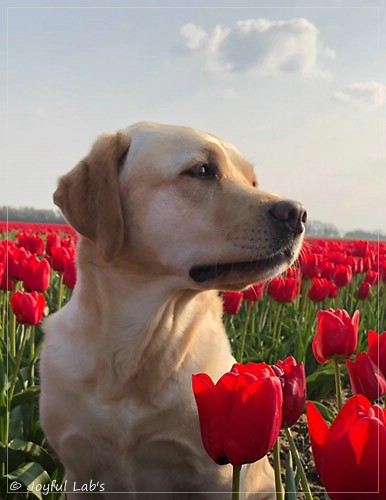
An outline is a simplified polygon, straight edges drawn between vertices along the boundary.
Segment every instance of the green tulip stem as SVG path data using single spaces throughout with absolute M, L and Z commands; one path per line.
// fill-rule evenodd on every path
M 242 466 L 233 465 L 233 470 L 232 491 L 232 500 L 240 500 L 240 474 Z
M 280 301 L 277 305 L 277 309 L 272 331 L 273 347 L 270 357 L 269 363 L 271 364 L 275 363 L 279 356 L 279 349 L 281 337 L 281 322 L 283 309 L 283 305 Z
M 11 307 L 9 309 L 10 322 L 9 320 L 9 349 L 12 356 L 15 357 L 16 355 L 16 317 Z
M 59 275 L 59 282 L 58 301 L 58 310 L 61 309 L 63 300 L 64 285 L 63 284 L 63 272 L 60 272 Z
M 333 360 L 334 365 L 335 377 L 335 382 L 336 396 L 338 411 L 340 411 L 342 407 L 342 396 L 341 377 L 339 363 L 340 362 L 336 359 Z
M 8 291 L 2 292 L 0 290 L 0 294 L 3 298 L 1 310 L 1 338 L 4 339 L 7 337 L 5 335 L 6 318 L 7 313 L 8 309 L 9 297 L 9 293 Z
M 239 363 L 243 363 L 244 353 L 246 341 L 246 339 L 248 332 L 248 328 L 250 324 L 251 307 L 247 307 L 247 312 L 246 317 L 244 322 L 244 326 L 241 337 L 241 342 L 240 349 L 238 357 L 238 361 Z
M 8 395 L 8 406 L 10 409 L 15 388 L 17 381 L 22 360 L 23 355 L 25 348 L 27 339 L 29 336 L 29 332 L 30 326 L 24 327 L 24 324 L 21 332 L 22 339 L 21 340 L 20 348 L 17 354 L 15 364 L 14 371 L 11 383 L 9 388 Z
M 300 316 L 300 320 L 302 324 L 304 324 L 306 319 L 305 310 L 307 305 L 309 301 L 308 294 L 311 287 L 311 279 L 306 279 L 304 280 L 303 281 L 303 290 L 301 294 Z
M 275 483 L 276 500 L 284 500 L 284 495 L 283 488 L 281 480 L 281 476 L 280 453 L 280 447 L 279 436 L 273 448 L 274 463 Z
M 30 339 L 30 343 L 29 341 L 30 349 L 30 385 L 33 386 L 35 382 L 35 368 L 34 364 L 35 350 L 35 326 L 33 326 L 32 328 L 31 326 Z
M 299 474 L 300 481 L 302 485 L 303 490 L 306 500 L 313 500 L 311 492 L 307 479 L 296 445 L 290 430 L 288 427 L 284 427 L 285 433 L 290 446 L 292 456 L 297 468 L 297 474 Z

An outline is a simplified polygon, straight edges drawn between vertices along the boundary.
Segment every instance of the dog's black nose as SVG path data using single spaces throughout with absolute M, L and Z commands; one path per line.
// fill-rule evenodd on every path
M 275 203 L 269 210 L 270 214 L 275 220 L 279 222 L 296 235 L 301 234 L 304 230 L 304 224 L 307 220 L 307 213 L 303 205 L 298 202 L 290 200 L 283 200 Z

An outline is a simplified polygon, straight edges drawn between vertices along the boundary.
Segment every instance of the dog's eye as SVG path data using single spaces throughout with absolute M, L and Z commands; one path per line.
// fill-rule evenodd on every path
M 218 172 L 217 168 L 211 165 L 207 164 L 199 164 L 187 170 L 183 171 L 181 175 L 189 176 L 191 177 L 198 178 L 213 179 L 218 177 Z
M 214 176 L 215 174 L 213 171 L 208 165 L 204 164 L 202 165 L 200 165 L 198 169 L 198 176 L 201 177 L 207 177 Z

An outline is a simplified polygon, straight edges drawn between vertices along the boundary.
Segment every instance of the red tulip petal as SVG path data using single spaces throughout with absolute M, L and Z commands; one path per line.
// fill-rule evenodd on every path
M 335 420 L 331 426 L 329 435 L 328 439 L 332 438 L 336 439 L 337 436 L 347 431 L 347 429 L 363 416 L 371 406 L 371 404 L 365 396 L 359 394 L 352 397 L 348 400 L 340 411 L 338 415 Z
M 327 363 L 328 360 L 323 357 L 322 353 L 320 337 L 320 334 L 317 332 L 314 337 L 312 344 L 312 348 L 315 359 L 319 362 L 317 363 L 323 364 Z
M 348 431 L 348 435 L 358 466 L 358 474 L 361 480 L 360 491 L 371 492 L 377 493 L 376 498 L 385 498 L 386 492 L 386 430 L 385 426 L 375 415 L 370 414 L 369 417 L 363 418 L 359 421 Z M 374 413 L 372 409 L 369 412 Z
M 353 326 L 355 331 L 357 332 L 359 327 L 360 317 L 360 311 L 358 310 L 356 310 L 353 315 L 351 322 Z
M 268 453 L 277 439 L 280 430 L 282 418 L 282 394 L 280 381 L 276 376 L 256 381 L 248 387 L 237 392 L 237 398 L 234 402 L 226 427 L 225 438 L 225 453 L 231 463 L 235 465 L 240 465 L 244 463 L 252 463 L 260 459 Z
M 320 413 L 312 402 L 308 402 L 306 406 L 307 419 L 312 448 L 315 461 L 318 472 L 319 472 L 321 468 L 323 451 L 324 449 L 326 440 L 329 430 L 328 426 Z
M 202 439 L 205 449 L 209 455 L 214 461 L 218 462 L 220 457 L 224 456 L 223 446 L 225 422 L 224 405 L 224 401 L 216 390 L 216 386 L 207 374 L 192 375 L 192 382 L 194 394 L 197 405 Z
M 346 361 L 346 365 L 349 375 L 351 387 L 352 391 L 354 395 L 357 394 L 361 393 L 361 388 L 360 383 L 358 379 L 357 372 L 357 364 L 353 361 L 352 361 L 348 359 Z

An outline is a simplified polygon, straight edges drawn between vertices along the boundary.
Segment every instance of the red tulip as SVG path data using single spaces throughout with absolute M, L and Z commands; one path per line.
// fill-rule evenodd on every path
M 52 248 L 55 247 L 59 247 L 60 245 L 60 238 L 58 234 L 54 233 L 48 233 L 46 237 L 46 253 L 51 256 L 52 254 Z
M 329 428 L 321 415 L 313 403 L 307 403 L 307 413 L 309 432 L 317 470 L 321 480 L 332 500 L 384 500 L 386 496 L 386 411 L 376 405 L 372 406 L 370 402 L 361 394 L 353 397 L 345 404 L 330 428 Z
M 368 270 L 364 279 L 364 282 L 366 282 L 373 286 L 379 281 L 379 274 L 377 271 L 373 271 L 369 270 L 369 272 Z
M 280 380 L 269 366 L 264 363 L 249 363 L 245 366 L 236 365 L 215 384 L 207 374 L 199 374 L 192 377 L 193 389 L 198 409 L 201 433 L 204 446 L 210 457 L 218 464 L 230 463 L 234 465 L 240 465 L 246 463 L 252 463 L 262 458 L 270 451 L 277 439 L 280 430 L 282 418 L 282 392 Z
M 6 291 L 11 291 L 13 290 L 14 282 L 11 280 L 7 279 L 7 275 L 6 272 L 4 272 L 0 283 L 0 289 Z
M 297 281 L 293 278 L 285 278 L 279 277 L 272 280 L 268 286 L 267 293 L 273 297 L 276 301 L 281 302 L 290 302 L 294 301 L 298 291 L 298 285 Z
M 63 282 L 68 288 L 73 289 L 75 286 L 77 275 L 76 264 L 75 260 L 66 260 L 64 263 L 64 267 Z
M 308 279 L 306 278 L 320 277 L 319 256 L 316 254 L 308 254 L 302 259 L 301 270 L 303 278 Z
M 363 281 L 358 290 L 358 299 L 364 301 L 362 300 L 367 300 L 371 293 L 372 287 L 372 286 L 369 282 Z
M 335 271 L 335 276 L 334 280 L 336 285 L 340 287 L 346 286 L 347 285 L 351 282 L 352 278 L 352 271 L 350 266 L 346 265 L 337 265 Z
M 32 291 L 43 292 L 48 289 L 50 282 L 50 264 L 46 259 L 40 260 L 34 255 L 31 255 L 24 264 L 23 269 L 23 285 L 26 291 Z
M 265 283 L 257 283 L 242 292 L 243 297 L 246 301 L 250 302 L 252 306 L 253 306 L 255 302 L 261 299 L 263 295 L 265 286 Z
M 365 257 L 369 247 L 369 242 L 367 241 L 356 241 L 354 244 L 354 253 L 353 251 L 354 256 L 361 257 Z
M 386 261 L 384 261 L 381 265 L 380 272 L 381 274 L 381 278 L 383 283 L 386 283 Z
M 336 298 L 338 293 L 338 289 L 337 285 L 334 282 L 330 282 L 331 285 L 329 295 L 330 298 Z
M 321 310 L 317 312 L 317 317 L 318 321 L 317 328 L 312 344 L 313 353 L 318 362 L 323 364 L 333 359 L 348 358 L 355 352 L 357 345 L 359 320 L 360 316 L 359 310 L 356 311 L 351 319 L 346 310 L 337 310 L 329 309 L 327 310 Z
M 288 278 L 292 278 L 298 283 L 300 283 L 301 277 L 301 272 L 300 268 L 290 268 L 287 270 L 286 277 Z
M 17 247 L 13 246 L 8 248 L 8 276 L 10 279 L 21 280 L 23 279 L 23 268 L 25 262 L 31 254 L 31 253 L 23 247 Z
M 322 301 L 326 299 L 329 295 L 331 288 L 331 282 L 324 278 L 313 278 L 312 280 L 311 287 L 309 291 L 309 299 L 313 301 Z
M 368 349 L 369 355 L 372 360 L 379 368 L 385 377 L 386 379 L 386 331 L 380 335 L 376 332 L 372 330 L 368 330 Z
M 346 365 L 349 373 L 351 385 L 354 394 L 362 394 L 367 397 L 370 401 L 377 399 L 385 394 L 386 394 L 386 380 L 382 373 L 367 353 L 363 352 L 357 354 L 355 361 L 346 360 Z
M 52 247 L 51 251 L 52 253 L 52 265 L 53 269 L 59 272 L 64 272 L 64 267 L 66 259 L 67 260 L 71 260 L 72 258 L 71 254 L 68 249 L 61 246 L 59 247 Z
M 18 246 L 26 248 L 30 252 L 34 254 L 41 255 L 44 253 L 45 246 L 43 241 L 40 236 L 27 233 L 19 233 L 17 236 L 18 242 Z
M 293 356 L 289 356 L 283 361 L 279 360 L 276 365 L 272 367 L 276 374 L 281 380 L 283 392 L 283 424 L 288 427 L 289 427 L 295 424 L 303 412 L 306 399 L 306 376 L 303 362 L 297 364 L 295 359 Z
M 62 238 L 60 241 L 60 246 L 61 246 L 68 249 L 71 255 L 73 255 L 75 252 L 75 246 L 74 239 L 68 238 Z
M 363 271 L 367 271 L 366 272 L 371 269 L 372 265 L 372 261 L 370 257 L 367 257 L 362 259 L 363 265 Z
M 351 255 L 346 259 L 345 264 L 349 266 L 350 266 L 351 269 L 353 274 L 357 274 L 358 272 L 359 267 L 358 266 L 358 258 Z
M 240 292 L 224 292 L 223 295 L 223 305 L 224 311 L 228 314 L 232 315 L 236 315 L 240 309 L 243 297 L 242 293 Z
M 364 258 L 358 257 L 356 259 L 357 266 L 356 271 L 356 273 L 363 273 L 364 270 L 363 259 Z
M 18 323 L 33 325 L 37 325 L 42 319 L 46 302 L 44 296 L 36 292 L 29 293 L 25 292 L 17 291 L 10 297 L 10 303 Z
M 335 275 L 335 266 L 333 262 L 325 261 L 327 262 L 323 262 L 321 274 L 321 277 L 331 281 L 332 280 L 334 279 Z

